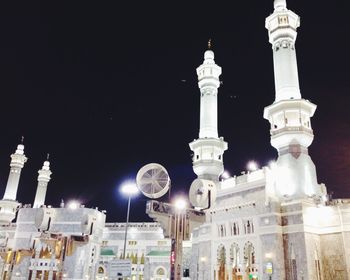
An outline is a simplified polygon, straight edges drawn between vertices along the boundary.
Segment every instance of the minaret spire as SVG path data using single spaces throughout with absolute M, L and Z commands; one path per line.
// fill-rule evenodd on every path
M 308 154 L 308 148 L 311 144 L 314 138 L 313 131 L 311 127 L 311 119 L 316 109 L 316 105 L 302 98 L 299 87 L 297 63 L 295 44 L 297 33 L 297 29 L 300 25 L 299 16 L 287 9 L 286 0 L 274 0 L 274 6 L 275 10 L 270 16 L 266 18 L 266 28 L 268 29 L 269 41 L 272 45 L 274 66 L 275 86 L 275 100 L 273 104 L 265 108 L 264 113 L 264 118 L 270 121 L 271 127 L 271 145 L 276 148 L 279 156 L 275 165 L 275 179 L 271 181 L 275 188 L 277 197 L 292 198 L 301 198 L 306 196 L 321 195 L 322 190 L 319 184 L 318 186 L 315 166 Z
M 17 209 L 20 204 L 16 200 L 17 193 L 21 172 L 22 169 L 27 160 L 27 158 L 24 153 L 23 136 L 22 138 L 22 143 L 17 146 L 15 153 L 11 155 L 10 172 L 7 183 L 3 199 L 0 202 L 0 224 L 9 224 L 15 217 Z
M 214 58 L 214 53 L 212 50 L 212 43 L 210 38 L 208 44 L 208 50 L 205 51 L 203 64 L 198 67 L 196 71 L 198 76 L 198 84 L 200 91 L 200 120 L 199 139 L 198 139 L 189 144 L 191 149 L 194 153 L 193 160 L 193 169 L 199 178 L 208 179 L 215 181 L 218 181 L 219 176 L 223 171 L 223 153 L 227 148 L 227 144 L 223 139 L 218 137 L 217 120 L 218 116 L 217 99 L 218 89 L 220 85 L 219 77 L 222 72 L 221 67 L 216 64 Z
M 214 59 L 214 52 L 209 48 L 204 55 L 204 63 L 197 68 L 198 81 L 198 85 L 200 89 L 201 94 L 200 119 L 200 127 L 199 138 L 209 138 L 207 137 L 218 138 L 217 123 L 217 97 L 218 89 L 220 85 L 219 77 L 222 71 L 220 66 L 216 65 Z M 208 47 L 211 46 L 211 40 L 209 40 Z
M 275 0 L 274 3 L 275 12 L 266 19 L 266 27 L 269 31 L 269 41 L 272 45 L 273 53 L 275 84 L 275 92 L 276 90 L 275 102 L 285 99 L 300 99 L 301 97 L 299 86 L 298 72 L 295 45 L 297 34 L 297 29 L 300 25 L 300 20 L 298 15 L 287 9 L 286 0 Z
M 208 50 L 211 50 L 212 46 L 212 44 L 211 37 L 208 41 Z
M 49 154 L 47 154 L 47 159 L 44 163 L 42 169 L 38 171 L 39 175 L 38 176 L 38 182 L 37 189 L 34 202 L 33 204 L 33 208 L 38 208 L 45 204 L 45 199 L 47 190 L 47 186 L 51 178 L 52 177 L 50 177 L 52 173 L 50 169 Z

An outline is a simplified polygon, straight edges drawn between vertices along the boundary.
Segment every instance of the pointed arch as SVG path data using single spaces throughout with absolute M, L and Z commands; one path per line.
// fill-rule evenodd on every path
M 230 247 L 230 265 L 233 267 L 238 267 L 239 263 L 239 252 L 240 254 L 239 245 L 236 243 L 232 243 Z
M 244 260 L 246 264 L 247 270 L 248 271 L 250 271 L 255 263 L 255 249 L 252 243 L 252 242 L 249 241 L 245 243 L 244 248 Z
M 218 280 L 226 280 L 226 250 L 224 245 L 222 244 L 221 243 L 218 247 L 217 252 L 217 257 L 218 275 Z

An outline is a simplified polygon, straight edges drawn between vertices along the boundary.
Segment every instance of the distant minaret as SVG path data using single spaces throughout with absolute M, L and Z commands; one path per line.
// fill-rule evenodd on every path
M 214 63 L 214 53 L 211 49 L 211 41 L 209 41 L 207 50 L 204 55 L 204 63 L 197 68 L 198 81 L 198 85 L 200 89 L 200 123 L 199 138 L 190 143 L 190 149 L 194 152 L 193 159 L 193 171 L 197 174 L 198 178 L 218 181 L 219 176 L 223 173 L 224 169 L 223 164 L 223 154 L 226 149 L 227 151 L 227 144 L 222 137 L 218 138 L 217 120 L 218 116 L 217 101 L 218 87 L 219 89 L 220 83 L 219 77 L 221 74 L 221 67 Z
M 20 204 L 16 201 L 17 191 L 19 183 L 21 171 L 24 165 L 27 160 L 26 156 L 24 154 L 24 144 L 19 144 L 14 154 L 11 155 L 10 172 L 8 179 L 6 188 L 3 200 L 0 201 L 0 224 L 8 224 L 14 219 L 16 214 L 17 208 Z
M 52 173 L 50 169 L 50 162 L 47 160 L 50 158 L 46 158 L 48 159 L 44 162 L 42 169 L 38 171 L 39 175 L 38 176 L 38 182 L 37 189 L 33 206 L 33 208 L 38 208 L 45 204 L 45 200 L 47 188 L 47 186 L 51 178 L 52 177 L 50 177 Z
M 266 28 L 268 29 L 269 41 L 272 45 L 274 66 L 275 86 L 276 93 L 275 100 L 273 104 L 265 108 L 264 113 L 264 118 L 270 121 L 271 127 L 271 145 L 276 148 L 279 156 L 274 169 L 274 183 L 275 194 L 277 197 L 292 198 L 299 198 L 321 194 L 321 188 L 319 184 L 318 186 L 315 166 L 308 154 L 308 148 L 312 142 L 314 137 L 310 119 L 314 114 L 317 106 L 307 100 L 302 99 L 299 87 L 297 63 L 295 45 L 297 34 L 297 29 L 300 25 L 299 17 L 293 12 L 287 9 L 286 0 L 274 0 L 274 12 L 266 20 Z
M 19 144 L 14 154 L 11 155 L 10 171 L 5 192 L 3 199 L 6 200 L 16 200 L 17 191 L 19 183 L 22 168 L 23 168 L 27 160 L 26 156 L 24 154 L 24 146 L 23 144 Z

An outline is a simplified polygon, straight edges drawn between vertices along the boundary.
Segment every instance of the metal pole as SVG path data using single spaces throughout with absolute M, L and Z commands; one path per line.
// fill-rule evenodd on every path
M 125 228 L 124 244 L 123 255 L 123 259 L 125 259 L 126 258 L 125 253 L 126 253 L 126 249 L 127 233 L 128 229 L 129 217 L 130 207 L 131 195 L 129 195 L 128 199 L 127 216 Z
M 175 249 L 176 254 L 175 263 L 175 280 L 181 280 L 183 271 L 182 270 L 182 250 L 183 240 L 184 222 L 183 217 L 184 219 L 184 214 L 180 211 L 175 217 L 177 221 L 176 226 L 176 241 L 175 245 L 176 251 Z

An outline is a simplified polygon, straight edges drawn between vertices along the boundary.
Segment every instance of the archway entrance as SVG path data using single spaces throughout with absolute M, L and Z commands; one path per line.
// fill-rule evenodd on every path
M 150 279 L 157 280 L 168 280 L 167 273 L 166 269 L 163 267 L 157 267 L 154 272 L 154 274 L 152 278 Z
M 245 269 L 248 279 L 258 279 L 257 276 L 257 270 L 255 266 L 255 261 L 256 263 L 255 256 L 255 249 L 252 243 L 248 241 L 248 242 L 245 243 L 244 250 L 244 258 L 246 270 Z
M 233 243 L 230 248 L 230 260 L 231 268 L 232 280 L 238 280 L 242 279 L 241 273 L 239 265 L 240 261 L 239 254 L 239 247 L 237 243 Z
M 226 251 L 224 246 L 222 245 L 220 245 L 218 249 L 217 255 L 218 273 L 218 280 L 226 280 Z

